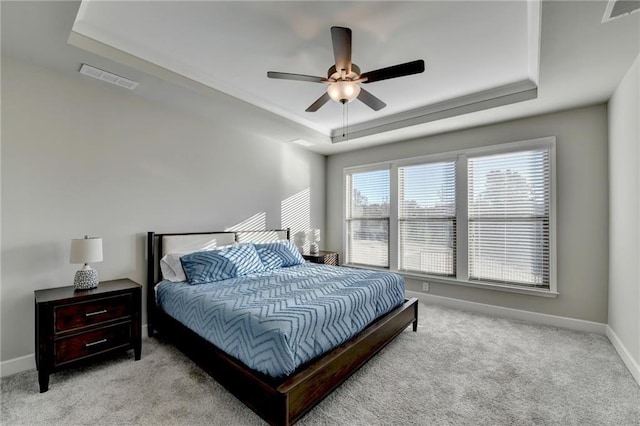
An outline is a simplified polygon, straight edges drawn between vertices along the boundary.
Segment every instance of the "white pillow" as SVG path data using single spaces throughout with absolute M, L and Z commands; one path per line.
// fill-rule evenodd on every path
M 172 253 L 164 256 L 160 261 L 160 266 L 163 278 L 163 279 L 174 282 L 179 282 L 186 281 L 186 276 L 181 266 L 180 257 L 188 253 L 176 254 L 178 253 Z
M 237 242 L 233 244 L 211 248 L 180 253 L 170 253 L 164 256 L 160 261 L 160 266 L 163 278 L 165 280 L 173 282 L 183 282 L 188 280 L 183 269 L 180 259 L 183 256 L 198 251 L 219 250 L 237 246 Z

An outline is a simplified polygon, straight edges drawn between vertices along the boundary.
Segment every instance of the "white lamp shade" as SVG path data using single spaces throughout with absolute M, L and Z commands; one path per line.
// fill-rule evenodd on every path
M 314 242 L 319 242 L 320 240 L 320 229 L 309 229 L 311 230 L 307 231 L 307 240 Z
M 89 237 L 81 239 L 72 239 L 71 243 L 70 258 L 70 263 L 75 264 L 80 264 L 100 262 L 103 260 L 102 243 L 102 238 L 96 237 Z

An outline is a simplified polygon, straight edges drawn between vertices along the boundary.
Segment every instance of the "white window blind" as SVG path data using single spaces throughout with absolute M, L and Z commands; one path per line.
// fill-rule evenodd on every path
M 456 271 L 456 257 L 455 244 L 456 240 L 455 161 L 441 162 L 398 167 L 398 221 L 399 243 L 399 269 L 401 270 L 448 276 L 454 276 Z
M 469 279 L 547 288 L 550 283 L 550 148 L 536 149 L 502 154 L 468 157 L 468 237 Z
M 389 268 L 389 216 L 390 186 L 390 169 L 386 169 L 346 174 L 346 189 L 347 263 Z

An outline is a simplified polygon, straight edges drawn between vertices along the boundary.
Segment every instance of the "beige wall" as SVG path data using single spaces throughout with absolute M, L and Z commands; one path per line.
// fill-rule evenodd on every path
M 610 254 L 609 291 L 609 312 L 608 323 L 635 362 L 637 371 L 640 361 L 640 172 L 640 56 L 621 82 L 609 102 L 609 156 L 610 165 L 609 180 L 610 202 Z
M 332 156 L 327 160 L 327 248 L 342 251 L 343 207 L 343 171 L 344 167 L 516 141 L 556 135 L 557 211 L 557 272 L 559 296 L 554 299 L 446 284 L 431 283 L 430 294 L 602 323 L 607 321 L 608 237 L 607 130 L 607 110 L 605 104 L 476 128 Z M 421 292 L 421 281 L 407 279 L 407 289 Z
M 84 79 L 79 75 L 75 78 L 2 57 L 2 207 L 1 360 L 5 361 L 33 353 L 34 331 L 33 290 L 70 285 L 79 266 L 68 263 L 70 239 L 88 234 L 102 237 L 104 242 L 104 261 L 94 265 L 103 281 L 126 276 L 143 284 L 145 277 L 145 232 L 220 230 L 252 218 L 250 227 L 324 227 L 325 173 L 326 157 L 292 146 L 244 133 L 240 127 L 227 124 L 230 118 L 223 115 L 208 120 L 159 106 L 123 89 Z

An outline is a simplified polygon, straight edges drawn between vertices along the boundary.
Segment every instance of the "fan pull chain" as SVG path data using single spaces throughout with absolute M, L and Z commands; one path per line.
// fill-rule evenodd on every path
M 348 103 L 344 102 L 346 103 L 343 103 L 343 134 L 342 134 L 344 141 L 348 141 Z
M 342 115 L 343 126 L 343 130 L 342 137 L 345 138 L 345 119 L 346 103 L 344 103 L 342 104 L 343 108 Z

